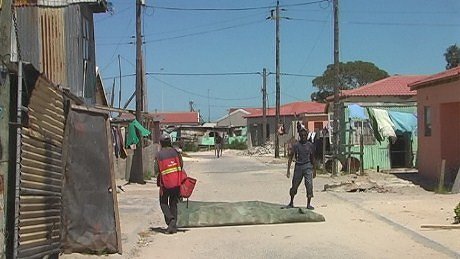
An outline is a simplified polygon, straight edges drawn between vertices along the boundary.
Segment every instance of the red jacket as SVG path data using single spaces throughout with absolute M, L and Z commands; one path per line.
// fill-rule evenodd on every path
M 159 176 L 160 186 L 169 189 L 174 188 L 180 186 L 183 179 L 183 175 L 182 171 L 183 171 L 180 158 L 178 152 L 173 148 L 164 148 L 159 151 L 156 158 L 158 164 L 159 170 Z

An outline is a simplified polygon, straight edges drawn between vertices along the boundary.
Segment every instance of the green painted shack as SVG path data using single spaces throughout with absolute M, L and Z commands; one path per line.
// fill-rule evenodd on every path
M 418 75 L 394 75 L 361 87 L 350 90 L 344 90 L 340 93 L 338 107 L 340 121 L 339 125 L 340 157 L 343 164 L 350 155 L 360 160 L 360 135 L 363 134 L 363 169 L 387 170 L 398 168 L 414 168 L 417 164 L 417 146 L 416 114 L 417 110 L 416 91 L 411 91 L 407 85 L 427 77 Z M 379 127 L 375 122 L 375 110 L 384 112 L 394 123 L 392 127 L 395 135 L 390 137 L 377 134 Z M 329 103 L 327 109 L 331 119 L 333 118 L 333 95 L 327 99 Z M 412 118 L 411 123 L 407 121 L 397 121 L 391 115 Z

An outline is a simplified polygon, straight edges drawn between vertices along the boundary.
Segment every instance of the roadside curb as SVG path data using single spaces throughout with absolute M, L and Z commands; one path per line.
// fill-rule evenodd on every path
M 425 246 L 454 258 L 460 258 L 460 253 L 457 252 L 445 246 L 444 245 L 422 235 L 413 230 L 410 229 L 386 217 L 366 208 L 355 202 L 351 200 L 341 196 L 339 194 L 331 192 L 327 192 L 337 198 L 345 202 L 350 203 L 362 210 L 374 216 L 378 219 L 386 223 L 410 236 L 417 242 Z

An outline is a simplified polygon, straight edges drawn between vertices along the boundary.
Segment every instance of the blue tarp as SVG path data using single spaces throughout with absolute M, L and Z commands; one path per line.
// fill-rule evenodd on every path
M 368 118 L 365 113 L 365 109 L 359 105 L 355 104 L 351 104 L 349 105 L 348 106 L 349 114 L 349 118 L 353 119 L 357 119 L 362 120 L 368 119 Z
M 417 129 L 417 117 L 413 114 L 404 112 L 388 111 L 390 118 L 393 122 L 395 127 L 395 131 L 416 133 Z

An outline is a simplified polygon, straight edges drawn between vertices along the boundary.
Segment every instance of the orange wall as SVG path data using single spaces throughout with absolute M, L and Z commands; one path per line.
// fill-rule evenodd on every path
M 455 103 L 441 104 L 440 108 L 441 126 L 441 159 L 446 159 L 446 173 L 450 173 L 454 172 L 456 173 L 460 164 L 460 101 Z
M 460 106 L 454 103 L 460 103 L 460 81 L 456 81 L 424 88 L 417 89 L 418 115 L 418 136 L 419 154 L 418 165 L 419 173 L 424 177 L 436 181 L 439 177 L 442 159 L 447 159 L 452 160 L 452 157 L 442 157 L 447 153 L 458 154 L 459 150 L 455 143 L 452 145 L 445 144 L 450 140 L 458 139 L 460 124 L 459 110 Z M 425 136 L 424 123 L 424 106 L 431 106 L 431 111 L 432 131 L 430 136 Z M 446 106 L 441 104 L 451 104 Z M 448 164 L 451 164 L 449 160 Z
M 314 131 L 314 126 L 315 122 L 322 122 L 323 125 L 322 128 L 326 127 L 328 123 L 328 119 L 327 115 L 319 115 L 317 116 L 309 116 L 304 118 L 303 121 L 304 125 L 306 125 L 309 131 Z

